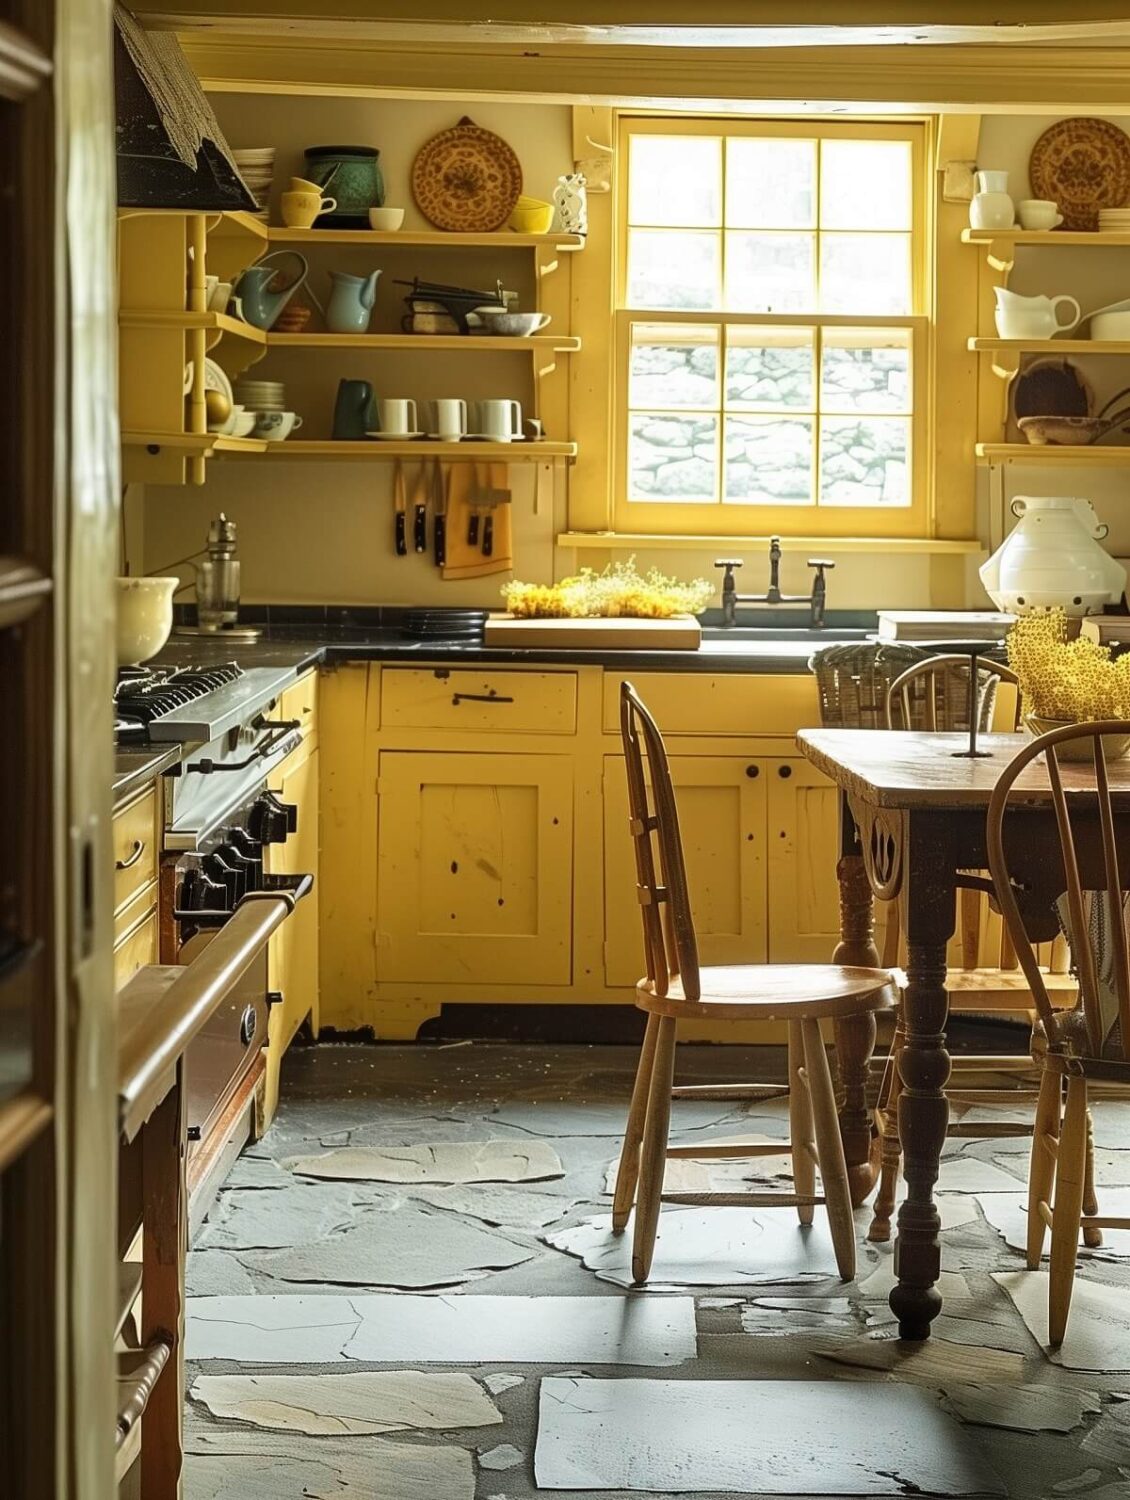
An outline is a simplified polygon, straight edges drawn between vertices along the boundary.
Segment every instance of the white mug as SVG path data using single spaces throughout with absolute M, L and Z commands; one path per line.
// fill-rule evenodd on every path
M 494 441 L 509 442 L 522 435 L 522 412 L 520 404 L 514 399 L 485 399 L 477 402 L 478 433 Z
M 391 398 L 377 400 L 379 428 L 382 433 L 393 435 L 415 435 L 418 431 L 416 401 L 410 398 Z
M 1017 214 L 1024 230 L 1045 231 L 1059 227 L 1064 221 L 1063 215 L 1059 213 L 1054 200 L 1021 200 L 1017 205 Z
M 260 413 L 254 429 L 254 436 L 269 441 L 283 441 L 293 432 L 302 426 L 302 417 L 290 411 L 266 411 Z
M 226 312 L 232 291 L 232 283 L 228 281 L 222 281 L 216 280 L 208 295 L 208 306 L 209 310 L 220 313 Z
M 457 441 L 467 434 L 467 402 L 461 398 L 440 398 L 433 401 L 434 421 L 434 431 L 442 441 Z

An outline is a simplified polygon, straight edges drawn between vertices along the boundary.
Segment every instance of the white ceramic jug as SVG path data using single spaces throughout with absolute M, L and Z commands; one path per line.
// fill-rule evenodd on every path
M 1076 327 L 1082 317 L 1080 305 L 1073 297 L 1063 294 L 1050 298 L 1046 296 L 1024 296 L 998 286 L 994 290 L 996 302 L 995 319 L 999 337 L 1013 339 L 1049 339 L 1060 333 L 1068 333 Z M 1057 310 L 1061 304 L 1067 304 L 1075 310 L 1070 322 L 1060 323 Z
M 977 171 L 975 175 L 975 195 L 970 204 L 970 226 L 975 229 L 1011 229 L 1015 220 L 1014 204 L 1008 192 L 1008 171 Z
M 1082 498 L 1049 496 L 1017 497 L 1012 502 L 1012 511 L 1019 521 L 1000 548 L 979 570 L 982 583 L 999 610 L 1019 614 L 1055 606 L 1064 608 L 1069 617 L 1101 612 L 1103 605 L 1118 603 L 1126 586 L 1126 570 L 1099 545 L 1109 529 L 1098 521 L 1090 501 Z

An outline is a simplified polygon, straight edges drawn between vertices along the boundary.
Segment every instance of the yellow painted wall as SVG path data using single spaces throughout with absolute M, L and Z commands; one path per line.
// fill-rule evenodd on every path
M 128 548 L 134 569 L 156 571 L 201 545 L 209 517 L 223 508 L 240 524 L 244 598 L 249 601 L 365 603 L 400 602 L 497 603 L 499 578 L 444 584 L 426 557 L 395 558 L 392 548 L 391 467 L 382 464 L 213 462 L 204 489 L 158 488 L 131 497 Z M 409 224 L 421 224 L 408 190 L 408 170 L 419 144 L 465 111 L 447 100 L 288 98 L 220 93 L 212 99 L 233 146 L 277 145 L 276 190 L 287 173 L 300 169 L 303 146 L 328 141 L 356 141 L 380 146 L 389 203 L 407 206 Z M 367 375 L 383 395 L 527 395 L 529 378 L 519 360 L 475 358 L 462 366 L 427 353 L 379 356 L 332 351 L 319 354 L 279 351 L 270 356 L 271 370 L 287 380 L 295 406 L 316 424 L 326 424 L 337 381 L 343 375 Z M 830 541 L 812 549 L 837 560 L 829 591 L 833 607 L 912 607 L 985 603 L 975 570 L 984 555 L 948 556 L 839 549 Z M 467 107 L 475 120 L 509 139 L 522 161 L 527 191 L 545 197 L 572 160 L 571 111 L 564 105 L 475 101 Z M 540 581 L 585 565 L 600 567 L 614 554 L 555 547 L 554 534 L 567 528 L 565 481 L 559 479 L 553 500 L 535 516 L 532 468 L 512 467 L 516 573 Z M 1019 291 L 1074 291 L 1087 309 L 1125 294 L 1120 268 L 1126 253 L 1061 250 L 1028 254 L 1010 283 Z M 1126 472 L 1044 470 L 1024 467 L 1006 475 L 1005 494 L 1073 492 L 1091 497 L 1112 529 L 1112 551 L 1130 556 L 1130 507 L 1125 506 Z M 983 117 L 979 164 L 1011 169 L 1016 197 L 1027 195 L 1026 165 L 1031 146 L 1051 118 L 997 115 Z M 637 553 L 637 562 L 688 578 L 711 572 L 711 549 L 667 549 Z M 482 264 L 445 252 L 419 259 L 420 272 L 451 280 L 474 279 Z M 1130 378 L 1126 360 L 1089 360 L 1100 402 Z M 781 584 L 790 592 L 807 588 L 806 556 L 787 551 Z M 977 529 L 983 546 L 991 536 L 989 487 L 983 470 L 978 477 Z M 342 269 L 376 269 L 381 253 L 352 249 L 340 252 Z M 742 584 L 758 588 L 764 568 L 759 549 L 743 546 L 748 565 Z M 380 295 L 386 308 L 404 289 L 392 287 L 392 274 L 412 274 L 401 259 L 382 279 Z M 313 288 L 322 296 L 331 256 L 320 250 Z M 961 254 L 975 259 L 981 251 L 962 246 Z M 585 431 L 569 433 L 584 445 Z

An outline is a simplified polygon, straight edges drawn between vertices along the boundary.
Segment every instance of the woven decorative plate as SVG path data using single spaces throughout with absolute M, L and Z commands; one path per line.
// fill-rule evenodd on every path
M 457 232 L 490 232 L 504 225 L 523 188 L 520 163 L 510 146 L 496 134 L 477 126 L 466 116 L 457 125 L 436 135 L 423 146 L 413 163 L 411 183 L 414 200 L 428 221 L 439 229 Z
M 1043 133 L 1034 146 L 1029 163 L 1029 176 L 1034 195 L 1056 201 L 1063 216 L 1065 230 L 1097 231 L 1099 209 L 1125 205 L 1130 199 L 1130 137 L 1121 128 L 1102 119 L 1083 117 L 1060 120 Z

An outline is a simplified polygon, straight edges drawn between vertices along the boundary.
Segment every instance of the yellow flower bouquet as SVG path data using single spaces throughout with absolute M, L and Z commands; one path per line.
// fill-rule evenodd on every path
M 1057 608 L 1020 617 L 1006 636 L 1007 660 L 1018 675 L 1025 721 L 1038 734 L 1067 723 L 1083 723 L 1109 719 L 1130 719 L 1130 652 L 1113 659 L 1111 648 L 1086 637 L 1068 638 L 1066 612 Z M 1112 737 L 1106 737 L 1107 754 L 1124 754 L 1130 739 L 1117 748 Z M 1089 746 L 1079 752 L 1089 758 Z
M 699 614 L 705 609 L 713 593 L 713 585 L 701 578 L 685 584 L 653 570 L 643 576 L 636 570 L 633 559 L 612 565 L 600 573 L 584 568 L 580 574 L 550 585 L 530 584 L 514 581 L 504 585 L 501 591 L 508 611 L 518 618 L 587 618 L 616 617 L 666 619 L 685 614 Z

